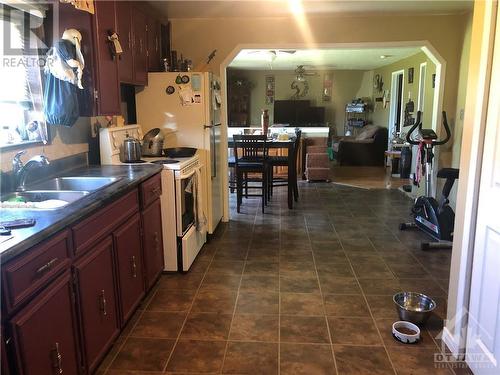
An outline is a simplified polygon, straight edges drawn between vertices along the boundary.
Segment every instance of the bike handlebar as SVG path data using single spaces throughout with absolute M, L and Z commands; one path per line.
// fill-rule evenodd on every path
M 447 116 L 445 111 L 443 111 L 442 114 L 443 120 L 443 124 L 446 132 L 446 136 L 445 139 L 439 140 L 433 140 L 430 142 L 434 145 L 442 145 L 446 143 L 450 140 L 451 136 L 451 131 L 448 124 L 447 120 Z M 410 136 L 414 132 L 417 127 L 422 125 L 421 122 L 421 111 L 417 111 L 417 117 L 415 123 L 408 132 L 406 136 L 406 138 L 407 142 L 413 145 L 417 145 L 420 143 L 417 141 L 412 140 Z
M 417 111 L 417 115 L 415 123 L 408 132 L 406 136 L 406 138 L 407 142 L 413 145 L 418 145 L 419 143 L 419 142 L 412 140 L 410 136 L 421 123 L 421 111 Z

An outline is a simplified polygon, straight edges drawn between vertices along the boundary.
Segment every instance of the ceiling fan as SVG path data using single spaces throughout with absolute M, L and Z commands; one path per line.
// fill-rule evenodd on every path
M 298 65 L 296 69 L 295 70 L 296 76 L 296 80 L 299 81 L 304 81 L 307 79 L 304 77 L 309 76 L 316 76 L 319 74 L 316 72 L 312 71 L 308 71 L 305 69 L 305 65 Z
M 249 54 L 257 54 L 268 55 L 271 60 L 272 61 L 273 61 L 281 54 L 287 54 L 291 55 L 296 53 L 296 50 L 272 49 L 268 50 L 258 50 L 250 51 Z

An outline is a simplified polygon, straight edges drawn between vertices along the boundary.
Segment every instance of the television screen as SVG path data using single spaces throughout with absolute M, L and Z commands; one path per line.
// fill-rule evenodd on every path
M 274 104 L 274 124 L 287 124 L 293 126 L 300 125 L 300 113 L 304 113 L 310 106 L 310 100 L 276 100 Z
M 298 123 L 303 126 L 323 126 L 325 119 L 325 107 L 306 107 L 303 111 L 298 113 Z

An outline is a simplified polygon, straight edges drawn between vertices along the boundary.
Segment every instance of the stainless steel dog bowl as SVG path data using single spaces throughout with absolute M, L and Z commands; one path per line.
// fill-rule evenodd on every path
M 414 292 L 401 292 L 393 295 L 393 300 L 396 306 L 397 311 L 401 320 L 408 321 L 418 325 L 423 325 L 427 320 L 432 312 L 436 307 L 436 302 L 429 297 L 423 294 Z

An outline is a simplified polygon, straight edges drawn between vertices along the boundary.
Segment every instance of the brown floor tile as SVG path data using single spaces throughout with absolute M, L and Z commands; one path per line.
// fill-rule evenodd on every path
M 435 362 L 435 353 L 440 353 L 436 350 L 430 349 L 406 345 L 407 346 L 395 347 L 391 347 L 388 349 L 390 357 L 396 369 L 398 375 L 425 375 L 429 374 L 438 375 L 452 375 L 452 372 L 445 363 Z
M 105 372 L 102 372 L 98 371 L 93 375 L 161 375 L 164 373 L 162 372 L 154 372 L 146 371 L 148 372 L 139 371 L 135 371 L 129 370 L 131 371 L 121 370 L 114 370 L 110 369 Z
M 190 273 L 184 274 L 179 274 L 181 273 L 162 275 L 157 286 L 161 289 L 180 290 L 197 290 L 203 278 L 203 274 L 199 273 Z
M 403 291 L 411 291 L 425 294 L 432 298 L 440 296 L 444 297 L 447 293 L 433 280 L 413 279 L 399 279 L 399 282 Z
M 304 275 L 280 275 L 280 292 L 299 293 L 318 293 L 320 292 L 318 283 L 317 278 L 314 273 Z
M 398 314 L 393 300 L 391 296 L 366 296 L 368 303 L 370 309 L 375 319 L 376 318 L 390 318 L 394 319 L 394 321 L 398 320 Z
M 321 291 L 325 294 L 329 293 L 336 294 L 361 294 L 361 290 L 355 278 L 341 278 L 325 274 L 320 277 Z
M 241 276 L 235 275 L 212 274 L 208 275 L 207 273 L 201 285 L 201 289 L 207 289 L 218 290 L 222 289 L 229 290 L 237 290 L 240 284 Z
M 402 289 L 397 279 L 359 279 L 359 282 L 363 291 L 365 295 L 379 295 L 392 296 L 396 293 L 402 291 Z
M 313 251 L 313 254 L 316 264 L 318 271 L 322 265 L 326 265 L 332 263 L 339 265 L 348 265 L 349 261 L 343 250 L 340 249 L 335 251 L 317 250 Z
M 349 253 L 349 252 L 366 251 L 371 251 L 375 250 L 368 238 L 366 238 L 362 236 L 357 236 L 361 238 L 352 237 L 354 238 L 345 238 L 345 237 L 341 239 L 341 243 L 344 250 Z
M 175 340 L 139 338 L 129 338 L 116 357 L 109 368 L 119 370 L 159 371 L 162 371 L 168 359 L 175 342 Z
M 271 292 L 279 292 L 279 279 L 278 275 L 272 276 L 253 276 L 243 275 L 241 282 L 240 291 L 251 292 L 262 292 L 266 291 Z
M 221 260 L 217 259 L 212 261 L 208 269 L 208 274 L 217 274 L 238 275 L 242 275 L 243 269 L 245 262 L 243 261 Z
M 286 316 L 284 315 L 280 317 L 280 338 L 282 342 L 313 343 L 330 343 L 325 317 Z
M 280 344 L 280 375 L 326 375 L 335 374 L 335 367 L 330 345 L 296 344 Z
M 336 240 L 328 241 L 319 241 L 313 238 L 311 238 L 311 244 L 313 252 L 316 252 L 316 250 L 325 250 L 333 252 L 336 250 L 342 250 L 342 247 L 340 241 Z
M 195 295 L 193 291 L 179 290 L 159 289 L 156 293 L 147 307 L 146 311 L 160 311 L 175 312 L 186 311 L 190 308 Z
M 375 321 L 384 342 L 385 346 L 404 347 L 408 347 L 408 345 L 400 343 L 399 341 L 395 340 L 392 334 L 392 325 L 396 320 L 392 318 L 387 318 L 385 319 L 376 319 Z M 420 341 L 412 346 L 424 347 L 429 348 L 437 348 L 429 332 L 425 329 L 421 329 L 421 337 Z
M 312 251 L 301 252 L 299 253 L 293 251 L 289 251 L 283 252 L 284 251 L 280 252 L 280 262 L 305 262 L 312 263 L 313 261 Z
M 139 320 L 129 335 L 133 337 L 154 338 L 170 338 L 175 339 L 178 335 L 186 317 L 187 313 L 185 312 L 167 312 L 145 311 L 141 316 Z
M 353 277 L 354 275 L 349 264 L 345 263 L 344 264 L 330 263 L 320 263 L 317 268 L 318 276 L 345 277 Z
M 243 314 L 235 314 L 233 319 L 229 338 L 232 340 L 263 341 L 269 341 L 274 342 L 278 341 L 279 327 L 279 317 L 276 315 Z
M 247 261 L 245 265 L 244 274 L 248 276 L 249 275 L 255 275 L 270 276 L 277 275 L 279 270 L 279 264 L 273 262 Z
M 339 375 L 394 375 L 394 371 L 384 348 L 380 347 L 350 346 L 334 345 L 334 353 Z
M 394 264 L 389 267 L 397 278 L 430 278 L 430 274 L 421 266 L 416 263 L 411 265 L 401 264 Z
M 268 314 L 279 314 L 279 294 L 272 292 L 259 292 L 255 293 L 249 292 L 240 292 L 238 296 L 236 311 L 238 313 L 245 313 Z
M 181 332 L 181 339 L 216 340 L 227 340 L 232 318 L 232 314 L 204 313 L 190 313 L 187 318 L 186 322 Z
M 237 292 L 232 290 L 211 290 L 207 289 L 205 290 L 200 290 L 196 296 L 192 308 L 191 312 L 207 312 L 228 313 L 233 314 L 234 308 L 236 301 Z
M 280 293 L 280 313 L 286 315 L 319 315 L 323 316 L 325 312 L 321 295 L 317 294 L 291 293 Z
M 279 265 L 279 270 L 280 274 L 286 275 L 290 275 L 306 273 L 315 273 L 315 266 L 313 262 L 294 262 L 282 261 Z
M 382 343 L 374 322 L 373 322 L 372 318 L 357 318 L 335 317 L 328 317 L 328 320 L 332 341 L 335 344 L 371 345 L 381 345 Z
M 248 252 L 246 247 L 241 246 L 243 247 L 233 247 L 222 249 L 217 250 L 214 256 L 213 261 L 218 260 L 241 261 L 245 260 Z
M 353 264 L 353 268 L 356 275 L 358 279 L 368 278 L 369 279 L 389 279 L 394 278 L 393 274 L 389 268 L 384 264 L 358 263 L 360 264 Z
M 255 374 L 270 375 L 278 373 L 278 344 L 276 343 L 233 342 L 230 342 L 227 349 L 222 372 L 230 374 Z
M 365 300 L 362 295 L 351 295 L 329 294 L 325 294 L 324 297 L 324 302 L 327 315 L 332 316 L 357 317 L 369 317 L 370 315 L 368 308 L 366 304 Z
M 203 260 L 200 257 L 200 253 L 194 262 L 191 266 L 189 270 L 189 273 L 203 273 L 207 270 L 209 265 L 210 265 L 210 260 Z
M 167 366 L 167 371 L 180 372 L 218 373 L 222 369 L 223 358 L 226 346 L 226 342 L 220 341 L 207 341 L 185 340 L 180 339 L 177 344 Z

